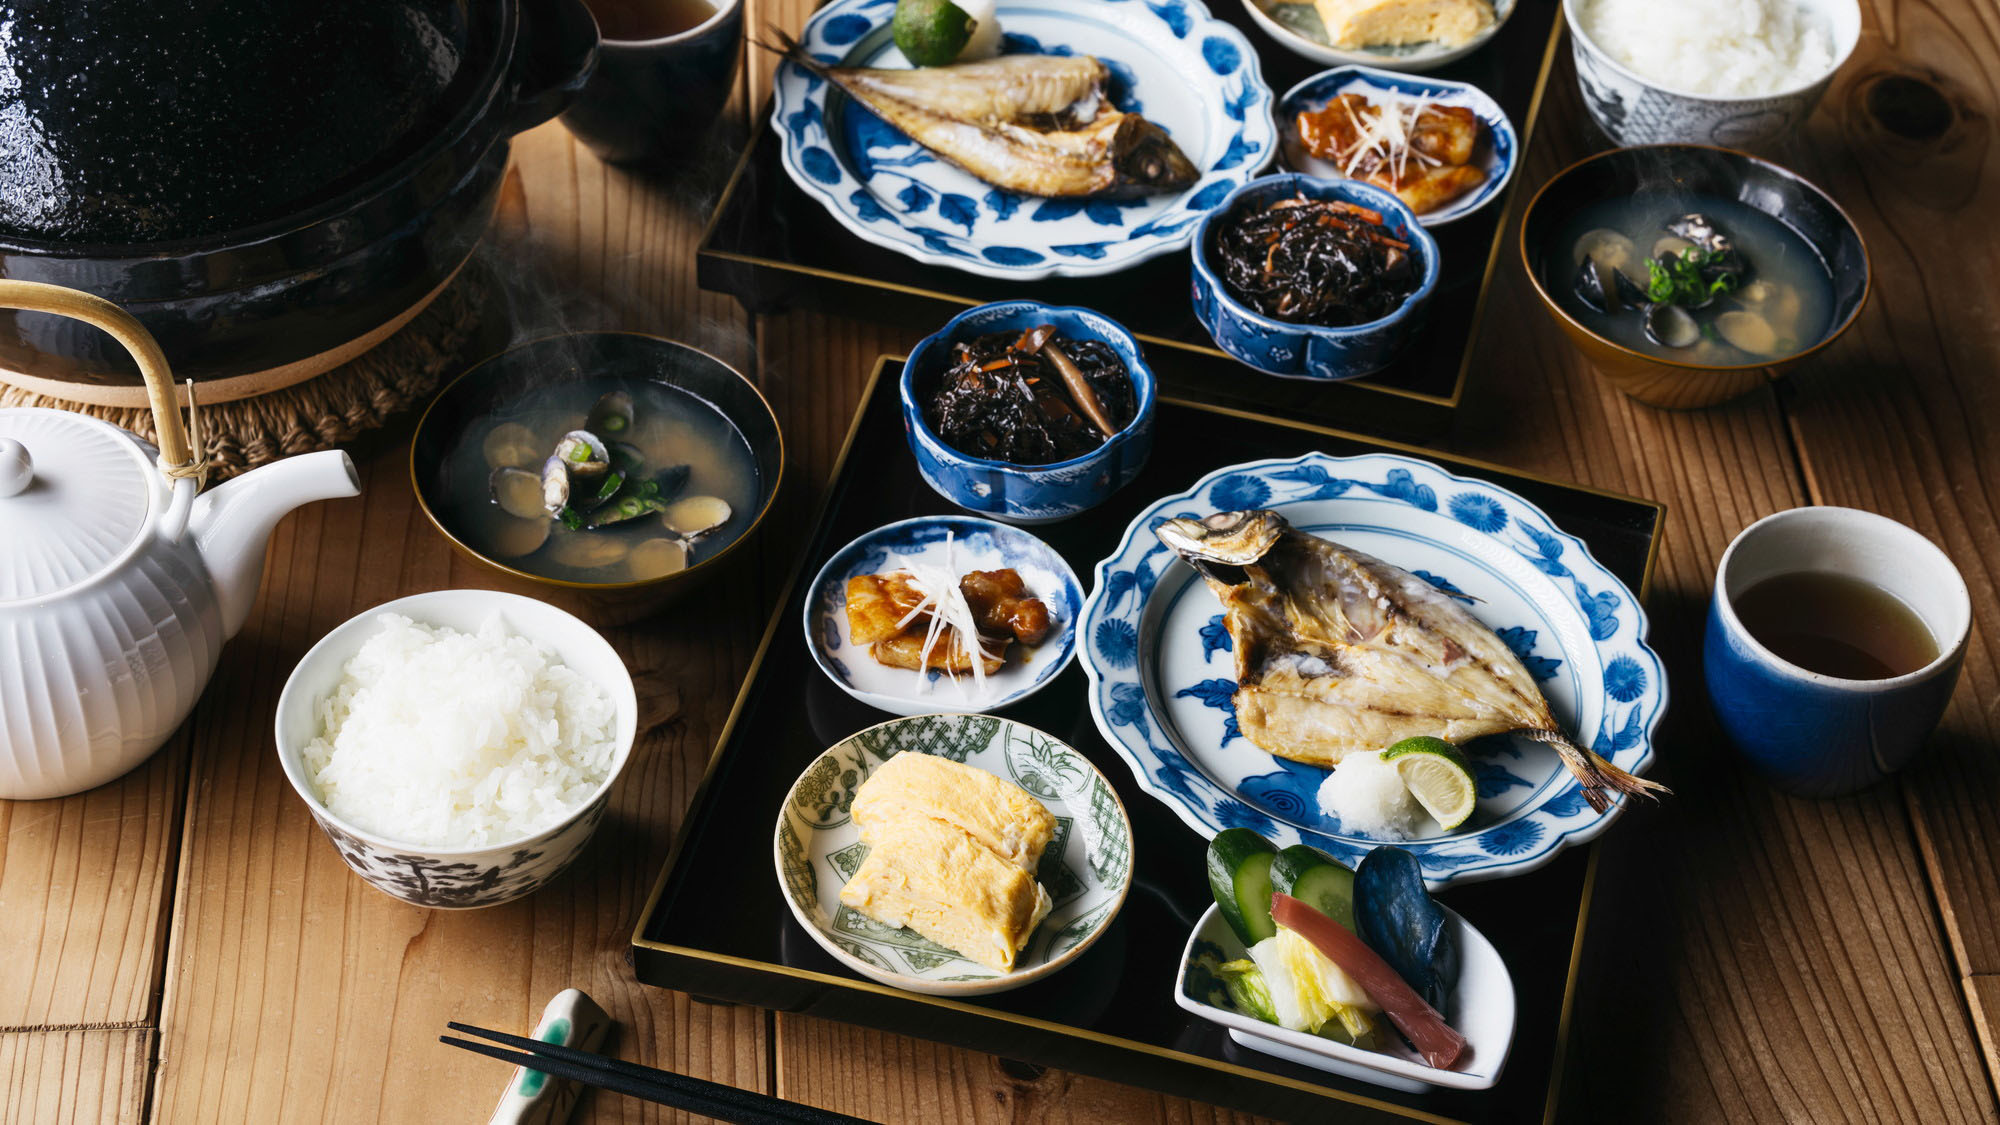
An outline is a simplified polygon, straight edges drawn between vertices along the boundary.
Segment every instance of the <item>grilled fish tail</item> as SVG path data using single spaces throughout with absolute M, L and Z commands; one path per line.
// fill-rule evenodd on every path
M 1569 771 L 1582 782 L 1584 795 L 1593 810 L 1601 814 L 1609 808 L 1610 800 L 1607 789 L 1634 796 L 1643 796 L 1657 801 L 1659 794 L 1671 795 L 1671 790 L 1660 783 L 1631 774 L 1576 743 L 1561 731 L 1550 729 L 1528 729 L 1515 732 L 1522 736 L 1548 745 L 1555 749 Z

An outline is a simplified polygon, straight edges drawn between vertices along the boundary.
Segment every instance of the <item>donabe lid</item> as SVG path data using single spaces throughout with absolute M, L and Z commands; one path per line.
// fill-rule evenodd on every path
M 386 167 L 439 126 L 461 99 L 451 86 L 467 67 L 468 0 L 215 0 L 194 4 L 139 0 L 0 0 L 0 237 L 75 245 L 117 245 L 179 240 L 253 227 L 331 198 Z
M 106 423 L 63 411 L 40 409 L 0 409 L 0 603 L 51 596 L 96 574 L 121 557 L 147 526 L 160 478 L 148 451 L 130 436 Z

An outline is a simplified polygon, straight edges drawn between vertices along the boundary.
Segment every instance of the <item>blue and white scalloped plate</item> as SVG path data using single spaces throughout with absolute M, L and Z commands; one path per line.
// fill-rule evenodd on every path
M 1324 179 L 1344 179 L 1339 165 L 1316 156 L 1306 149 L 1296 123 L 1302 110 L 1318 110 L 1342 94 L 1357 93 L 1376 103 L 1420 101 L 1470 109 L 1486 128 L 1474 155 L 1474 163 L 1486 173 L 1486 180 L 1473 190 L 1443 206 L 1416 217 L 1427 228 L 1436 228 L 1475 212 L 1499 197 L 1513 174 L 1520 146 L 1516 133 L 1505 111 L 1486 93 L 1470 83 L 1397 73 L 1365 66 L 1343 66 L 1317 74 L 1288 90 L 1280 99 L 1275 114 L 1280 134 L 1280 158 L 1287 168 Z
M 1166 130 L 1204 175 L 1189 189 L 1134 199 L 1041 199 L 998 190 L 930 153 L 828 83 L 787 61 L 777 69 L 772 126 L 782 140 L 782 161 L 792 178 L 855 235 L 923 262 L 1011 280 L 1108 274 L 1186 245 L 1201 214 L 1259 171 L 1276 152 L 1271 92 L 1260 75 L 1256 53 L 1238 30 L 1213 18 L 1199 0 L 1000 0 L 1006 53 L 1090 54 L 1112 71 L 1112 100 L 1124 111 L 1141 113 Z M 895 0 L 831 0 L 809 20 L 800 41 L 814 58 L 837 66 L 907 67 L 891 40 L 889 23 Z
M 1096 724 L 1148 791 L 1205 837 L 1230 826 L 1252 827 L 1282 847 L 1305 841 L 1350 864 L 1381 840 L 1348 830 L 1320 809 L 1316 793 L 1330 771 L 1268 755 L 1238 733 L 1232 708 L 1234 657 L 1218 603 L 1192 570 L 1152 534 L 1164 519 L 1259 507 L 1278 509 L 1295 526 L 1411 570 L 1466 604 L 1520 654 L 1566 729 L 1623 769 L 1640 773 L 1652 760 L 1652 736 L 1667 699 L 1661 662 L 1645 642 L 1647 621 L 1632 592 L 1535 506 L 1505 489 L 1411 458 L 1381 453 L 1344 458 L 1309 454 L 1224 468 L 1149 507 L 1132 522 L 1115 553 L 1099 564 L 1081 620 L 1079 647 Z M 1624 809 L 1623 797 L 1603 817 L 1593 812 L 1552 749 L 1521 739 L 1493 737 L 1467 745 L 1479 786 L 1478 809 L 1462 828 L 1397 842 L 1418 856 L 1431 887 L 1517 875 L 1548 863 L 1564 847 L 1593 839 Z

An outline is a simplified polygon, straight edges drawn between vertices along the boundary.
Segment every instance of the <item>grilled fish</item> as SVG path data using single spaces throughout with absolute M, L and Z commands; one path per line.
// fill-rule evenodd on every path
M 1238 730 L 1254 744 L 1276 756 L 1322 766 L 1336 765 L 1347 753 L 1377 751 L 1409 736 L 1428 735 L 1455 741 L 1510 732 L 1551 745 L 1583 786 L 1586 799 L 1600 814 L 1610 805 L 1606 789 L 1640 796 L 1667 791 L 1660 784 L 1636 777 L 1580 746 L 1559 728 L 1546 700 L 1515 653 L 1484 624 L 1421 578 L 1376 558 L 1294 529 L 1277 512 L 1257 510 L 1169 520 L 1157 529 L 1158 537 L 1194 566 L 1221 602 L 1236 661 Z
M 1023 194 L 1046 197 L 1131 196 L 1183 189 L 1199 180 L 1200 173 L 1164 130 L 1138 115 L 1117 111 L 1105 96 L 1108 69 L 1095 57 L 1023 55 L 912 70 L 830 67 L 811 58 L 796 42 L 779 34 L 786 58 L 837 86 L 920 145 L 989 184 Z

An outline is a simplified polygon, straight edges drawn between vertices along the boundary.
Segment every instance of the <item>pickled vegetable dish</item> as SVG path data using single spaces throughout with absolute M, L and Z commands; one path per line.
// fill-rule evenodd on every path
M 715 407 L 683 390 L 642 379 L 602 379 L 560 384 L 527 394 L 504 410 L 469 424 L 439 474 L 444 497 L 439 516 L 458 539 L 487 557 L 540 577 L 588 584 L 617 584 L 658 578 L 712 557 L 743 534 L 754 516 L 761 493 L 758 467 L 747 441 Z
M 1264 316 L 1289 323 L 1345 328 L 1378 320 L 1392 314 L 1421 284 L 1422 272 L 1415 248 L 1388 230 L 1381 212 L 1340 200 L 1316 200 L 1301 194 L 1266 205 L 1242 203 L 1219 224 L 1212 251 L 1224 284 L 1232 297 Z
M 1070 339 L 1048 324 L 1020 331 L 988 334 L 955 345 L 952 366 L 943 374 L 925 406 L 925 420 L 942 441 L 970 457 L 1027 465 L 1048 465 L 1090 454 L 1131 422 L 1136 412 L 1136 396 L 1129 372 L 1113 348 L 1102 341 Z

